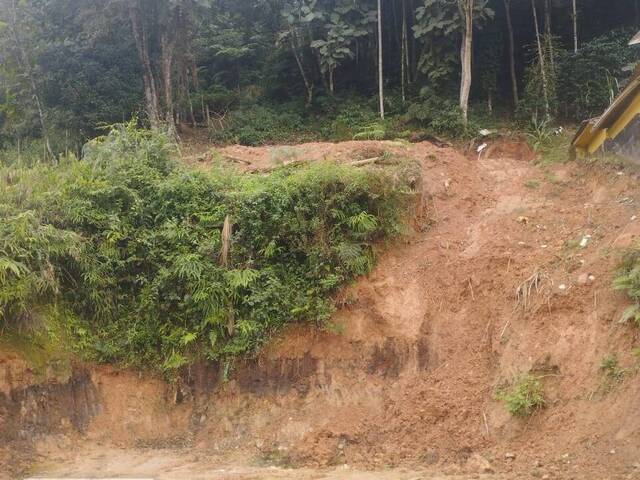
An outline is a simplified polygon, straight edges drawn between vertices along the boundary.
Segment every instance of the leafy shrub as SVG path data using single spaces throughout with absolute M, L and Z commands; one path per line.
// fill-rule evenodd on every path
M 60 279 L 64 274 L 64 265 L 77 260 L 80 253 L 80 239 L 77 234 L 43 223 L 34 211 L 29 210 L 19 213 L 11 212 L 0 225 L 0 304 L 0 322 L 16 324 L 23 326 L 34 326 L 38 309 L 53 299 L 60 290 Z
M 10 220 L 0 227 L 0 305 L 5 323 L 15 324 L 32 304 L 57 305 L 67 313 L 63 318 L 75 349 L 94 360 L 151 366 L 170 372 L 200 357 L 219 359 L 252 352 L 269 336 L 291 321 L 307 321 L 323 324 L 332 313 L 331 293 L 355 276 L 367 273 L 374 263 L 373 243 L 398 232 L 408 189 L 395 171 L 359 169 L 335 164 L 315 164 L 305 169 L 281 168 L 267 175 L 242 175 L 221 171 L 207 173 L 183 169 L 170 160 L 171 145 L 162 134 L 140 131 L 131 125 L 121 126 L 87 147 L 85 161 L 71 160 L 45 170 L 13 169 L 0 180 L 0 212 Z M 226 263 L 220 260 L 223 244 L 230 247 Z M 221 235 L 226 222 L 231 226 L 229 240 Z
M 304 120 L 301 115 L 291 108 L 280 108 L 255 104 L 256 105 L 245 106 L 228 114 L 228 119 L 223 128 L 214 128 L 210 133 L 210 137 L 214 142 L 223 143 L 238 143 L 242 145 L 253 146 L 292 142 L 297 142 L 311 137 Z
M 461 112 L 458 106 L 454 101 L 430 95 L 426 92 L 423 92 L 424 101 L 412 103 L 409 107 L 405 117 L 407 122 L 421 127 L 429 131 L 434 134 L 452 137 L 464 137 L 475 133 L 478 129 L 471 120 L 468 125 L 463 124 Z
M 325 114 L 328 118 L 322 122 L 321 133 L 323 138 L 335 141 L 346 140 L 350 140 L 368 126 L 377 123 L 379 119 L 379 114 L 373 109 L 368 107 L 365 102 L 360 102 L 350 99 Z
M 372 123 L 361 128 L 353 137 L 354 140 L 382 140 L 386 137 L 387 133 L 385 125 L 383 121 L 377 121 L 379 122 Z
M 640 327 L 640 247 L 637 246 L 625 254 L 622 261 L 613 284 L 614 289 L 624 291 L 633 303 L 623 313 L 620 321 L 625 322 L 632 320 Z
M 600 114 L 609 104 L 630 72 L 630 66 L 636 63 L 638 59 L 637 49 L 627 47 L 628 39 L 636 32 L 622 29 L 594 39 L 582 44 L 577 54 L 570 51 L 560 50 L 557 55 L 556 66 L 556 90 L 559 103 L 559 113 L 566 118 L 577 120 L 583 120 Z
M 545 406 L 545 402 L 542 385 L 539 378 L 529 373 L 518 377 L 509 385 L 499 389 L 496 393 L 496 398 L 503 401 L 509 413 L 515 416 L 526 416 Z

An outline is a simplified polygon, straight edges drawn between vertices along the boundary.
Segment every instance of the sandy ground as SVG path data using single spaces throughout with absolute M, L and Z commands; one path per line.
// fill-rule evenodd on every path
M 640 386 L 632 350 L 638 342 L 637 328 L 616 322 L 628 302 L 610 288 L 620 251 L 637 241 L 640 230 L 637 177 L 633 171 L 573 163 L 543 167 L 532 164 L 532 152 L 516 142 L 495 143 L 480 157 L 425 143 L 347 142 L 272 148 L 230 147 L 190 162 L 203 170 L 215 163 L 232 163 L 252 172 L 302 158 L 350 161 L 387 153 L 419 161 L 423 177 L 422 201 L 412 221 L 412 232 L 393 245 L 383 247 L 375 270 L 340 294 L 341 307 L 333 318 L 337 334 L 299 325 L 289 329 L 258 358 L 237 366 L 229 384 L 210 386 L 216 373 L 206 368 L 189 373 L 186 401 L 176 406 L 173 387 L 130 373 L 97 368 L 90 373 L 101 406 L 79 433 L 64 433 L 36 441 L 31 473 L 52 476 L 150 476 L 156 478 L 267 479 L 410 479 L 463 478 L 563 478 L 640 478 L 640 417 L 636 414 Z M 509 416 L 494 394 L 497 386 L 528 370 L 542 377 L 548 406 L 525 420 Z M 610 386 L 599 368 L 604 355 L 615 353 L 627 373 L 623 382 Z M 525 300 L 516 296 L 517 287 L 537 271 L 542 281 Z M 264 465 L 295 466 L 295 470 Z
M 48 478 L 123 478 L 123 474 L 128 478 L 215 480 L 287 480 L 292 479 L 303 480 L 465 480 L 487 478 L 494 480 L 500 480 L 507 477 L 496 475 L 447 475 L 421 470 L 398 468 L 375 471 L 364 471 L 352 468 L 347 465 L 329 469 L 291 468 L 284 468 L 273 466 L 243 466 L 226 464 L 219 459 L 211 458 L 188 451 L 164 450 L 138 450 L 134 449 L 122 450 L 104 448 L 98 453 L 82 452 L 51 467 L 41 466 L 43 472 L 48 472 Z M 32 478 L 44 478 L 36 472 Z

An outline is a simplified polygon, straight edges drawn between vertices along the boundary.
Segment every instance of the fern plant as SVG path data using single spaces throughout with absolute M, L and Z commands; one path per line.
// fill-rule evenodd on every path
M 383 122 L 374 122 L 376 123 L 371 123 L 360 128 L 359 130 L 353 137 L 354 140 L 381 140 L 385 139 L 387 135 L 386 128 Z

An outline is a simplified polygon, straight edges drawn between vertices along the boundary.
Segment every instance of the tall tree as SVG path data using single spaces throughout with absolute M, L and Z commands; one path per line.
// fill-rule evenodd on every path
M 574 53 L 578 53 L 578 42 L 577 13 L 577 9 L 576 0 L 572 0 L 572 15 L 573 33 L 573 37 Z M 636 1 L 636 5 L 637 7 L 637 3 Z
M 515 52 L 514 34 L 511 13 L 511 0 L 503 0 L 505 10 L 505 14 L 509 47 L 509 68 L 511 83 L 512 96 L 514 107 L 517 108 L 519 102 L 518 93 L 518 87 L 516 71 Z
M 463 122 L 466 124 L 468 120 L 468 113 L 469 97 L 472 80 L 472 64 L 473 32 L 474 0 L 458 0 L 458 5 L 463 22 L 462 35 L 462 39 L 460 51 L 461 68 L 460 99 L 459 105 L 462 113 Z
M 157 81 L 152 65 L 150 54 L 149 37 L 148 29 L 142 19 L 141 4 L 140 0 L 131 0 L 128 5 L 129 16 L 141 66 L 147 116 L 152 128 L 159 128 L 161 121 Z
M 381 0 L 377 0 L 377 14 L 378 36 L 378 79 L 379 101 L 379 111 L 381 119 L 385 119 L 384 100 L 383 58 L 382 19 L 382 11 Z
M 37 74 L 34 67 L 34 60 L 32 50 L 37 43 L 33 11 L 30 11 L 28 3 L 14 0 L 3 0 L 0 4 L 0 24 L 4 23 L 9 34 L 5 37 L 8 42 L 5 49 L 7 55 L 12 57 L 14 63 L 19 70 L 22 77 L 26 82 L 31 98 L 35 106 L 44 144 L 44 156 L 53 159 L 54 155 L 51 147 L 48 124 L 41 96 Z M 25 37 L 29 32 L 33 38 Z
M 545 37 L 547 46 L 547 50 L 549 57 L 549 63 L 550 71 L 552 74 L 555 70 L 555 64 L 554 51 L 552 29 L 552 14 L 551 9 L 550 0 L 544 0 L 545 26 Z
M 314 93 L 314 83 L 310 74 L 307 70 L 304 60 L 304 55 L 305 47 L 309 47 L 312 42 L 309 32 L 311 31 L 313 22 L 317 19 L 321 18 L 321 14 L 317 9 L 317 0 L 291 0 L 284 3 L 281 13 L 284 20 L 284 27 L 279 36 L 279 42 L 284 42 L 288 45 L 294 57 L 299 72 L 305 87 L 307 99 L 307 105 L 312 104 Z
M 531 0 L 532 11 L 534 23 L 538 57 L 538 61 L 542 83 L 542 87 L 544 102 L 545 116 L 546 120 L 550 118 L 550 112 L 549 95 L 546 63 L 539 26 L 537 11 L 535 0 Z
M 176 134 L 175 119 L 175 98 L 174 71 L 177 63 L 176 51 L 190 51 L 189 47 L 184 44 L 191 39 L 189 29 L 199 16 L 199 8 L 208 6 L 210 0 L 125 0 L 141 66 L 145 95 L 145 104 L 149 121 L 152 127 L 157 128 L 162 125 L 172 134 Z
M 401 54 L 400 58 L 401 64 L 401 94 L 403 103 L 406 102 L 406 86 L 408 81 L 407 77 L 409 73 L 409 64 L 408 41 L 407 16 L 406 7 L 406 0 L 401 0 L 402 14 L 402 22 L 401 45 Z

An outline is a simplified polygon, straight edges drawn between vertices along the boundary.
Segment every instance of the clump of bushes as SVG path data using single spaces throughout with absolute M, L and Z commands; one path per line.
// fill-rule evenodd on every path
M 495 397 L 504 402 L 507 410 L 511 415 L 518 416 L 527 416 L 544 407 L 546 403 L 540 378 L 530 373 L 519 376 L 508 385 L 499 388 L 496 392 Z
M 627 252 L 623 257 L 615 279 L 613 285 L 614 289 L 622 291 L 628 296 L 632 303 L 623 313 L 620 322 L 633 321 L 636 325 L 640 326 L 640 248 L 637 247 Z
M 287 323 L 302 321 L 323 324 L 333 311 L 332 292 L 355 276 L 367 273 L 374 263 L 374 243 L 400 232 L 402 213 L 412 193 L 395 172 L 382 169 L 368 170 L 334 164 L 317 164 L 303 168 L 285 167 L 265 175 L 242 175 L 221 171 L 203 172 L 188 170 L 171 161 L 171 143 L 162 135 L 124 125 L 87 147 L 84 161 L 69 159 L 56 166 L 3 170 L 0 176 L 0 212 L 5 220 L 0 229 L 0 328 L 20 326 L 27 317 L 37 317 L 43 322 L 60 321 L 73 348 L 92 360 L 149 366 L 170 372 L 199 358 L 222 359 L 252 352 Z
M 238 143 L 250 146 L 296 143 L 325 140 L 334 141 L 369 139 L 392 139 L 404 135 L 400 130 L 400 111 L 395 103 L 395 97 L 389 96 L 394 102 L 388 106 L 390 110 L 387 120 L 380 120 L 377 104 L 373 105 L 370 100 L 359 96 L 346 95 L 338 98 L 321 97 L 310 107 L 298 102 L 290 102 L 279 105 L 265 104 L 256 101 L 243 103 L 228 113 L 222 123 L 213 122 L 210 131 L 212 141 L 222 144 Z
M 256 104 L 244 105 L 237 109 L 229 112 L 223 126 L 214 125 L 210 131 L 210 137 L 212 141 L 223 144 L 234 143 L 249 146 L 255 146 L 288 143 L 296 143 L 313 139 L 313 135 L 306 119 L 295 108 L 286 105 L 282 107 L 260 105 Z
M 581 45 L 577 53 L 559 49 L 556 62 L 556 89 L 559 113 L 562 117 L 583 120 L 600 114 L 609 104 L 623 85 L 639 58 L 637 50 L 627 45 L 629 39 L 636 32 L 632 30 L 621 29 L 593 39 Z
M 414 102 L 409 106 L 405 117 L 406 122 L 411 125 L 417 126 L 426 130 L 430 133 L 450 137 L 463 137 L 475 135 L 478 129 L 471 118 L 466 126 L 462 119 L 461 112 L 457 104 L 454 100 L 433 95 L 428 92 L 421 93 L 421 99 Z

